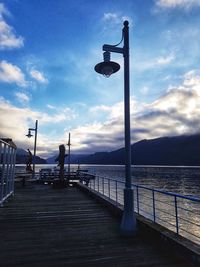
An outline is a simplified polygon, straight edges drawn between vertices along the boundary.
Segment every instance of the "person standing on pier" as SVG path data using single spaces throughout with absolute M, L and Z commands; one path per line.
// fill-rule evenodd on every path
M 54 160 L 59 163 L 58 164 L 58 165 L 60 168 L 59 173 L 59 177 L 60 181 L 62 181 L 63 183 L 64 179 L 64 167 L 65 157 L 69 156 L 67 155 L 69 154 L 65 154 L 65 147 L 62 143 L 62 145 L 59 145 L 59 156 Z
M 28 149 L 27 150 L 29 154 L 28 157 L 26 164 L 26 171 L 32 172 L 32 167 L 31 166 L 33 158 L 31 151 Z

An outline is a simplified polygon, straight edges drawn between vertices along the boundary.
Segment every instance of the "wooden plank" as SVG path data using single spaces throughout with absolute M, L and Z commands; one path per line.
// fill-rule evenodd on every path
M 76 188 L 72 187 L 54 190 L 51 186 L 29 184 L 24 188 L 19 187 L 16 191 L 15 195 L 0 211 L 0 260 L 1 266 L 16 267 L 23 266 L 36 267 L 78 266 L 84 265 L 89 266 L 159 266 L 157 267 L 168 266 L 190 267 L 194 266 L 183 259 L 173 254 L 169 255 L 158 248 L 148 241 L 143 239 L 140 235 L 130 239 L 123 238 L 120 234 L 119 227 L 119 221 L 115 218 L 105 209 Z

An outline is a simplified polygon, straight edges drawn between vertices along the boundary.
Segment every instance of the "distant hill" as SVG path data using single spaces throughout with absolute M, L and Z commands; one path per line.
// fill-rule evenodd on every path
M 16 159 L 16 164 L 26 164 L 28 157 L 28 152 L 23 149 L 19 148 L 17 148 Z M 46 160 L 41 158 L 38 156 L 36 156 L 36 160 L 35 163 L 38 164 L 46 164 Z
M 88 155 L 82 154 L 71 154 L 70 158 L 70 162 L 73 163 L 79 163 L 79 159 L 82 158 L 83 158 Z M 58 163 L 54 160 L 58 157 L 58 155 L 54 155 L 56 156 L 53 156 L 49 158 L 46 159 L 46 163 L 49 164 L 54 164 Z M 66 156 L 65 161 L 65 163 L 68 163 L 68 159 Z
M 139 165 L 187 165 L 185 166 L 200 165 L 200 134 L 197 135 L 168 137 L 164 137 L 153 139 L 147 140 L 143 140 L 136 143 L 131 146 L 132 160 L 132 164 Z M 83 156 L 77 157 L 74 163 L 85 164 L 124 164 L 124 158 L 125 152 L 124 148 L 123 148 L 110 152 L 101 152 Z

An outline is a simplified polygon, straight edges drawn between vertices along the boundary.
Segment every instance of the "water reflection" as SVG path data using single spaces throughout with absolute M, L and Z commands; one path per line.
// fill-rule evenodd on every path
M 132 167 L 132 183 L 136 184 L 148 186 L 152 188 L 160 189 L 165 191 L 174 192 L 179 194 L 192 196 L 196 197 L 200 197 L 200 184 L 199 186 L 200 178 L 200 168 L 182 167 L 159 167 L 161 166 L 155 167 L 143 166 L 141 167 Z M 90 171 L 98 175 L 115 179 L 125 181 L 125 170 L 124 166 L 116 166 L 94 165 L 96 166 L 89 165 L 85 165 Z

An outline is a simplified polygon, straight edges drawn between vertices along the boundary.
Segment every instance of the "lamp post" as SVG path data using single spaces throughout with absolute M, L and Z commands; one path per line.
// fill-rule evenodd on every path
M 33 179 L 35 175 L 35 168 L 36 154 L 36 150 L 37 136 L 38 124 L 38 120 L 36 120 L 35 124 L 35 128 L 29 128 L 28 130 L 28 134 L 26 135 L 29 139 L 30 138 L 34 135 L 31 134 L 31 131 L 34 131 L 35 133 L 34 147 L 34 151 L 33 166 Z
M 69 134 L 68 141 L 67 146 L 68 144 L 68 177 L 70 180 L 70 162 L 71 160 L 70 158 L 71 154 L 70 156 L 71 150 L 70 149 L 71 143 L 70 136 L 70 132 Z
M 120 69 L 120 65 L 116 62 L 110 61 L 110 52 L 118 53 L 123 54 L 124 60 L 124 122 L 125 144 L 125 177 L 124 200 L 124 210 L 121 225 L 121 229 L 124 234 L 135 234 L 137 230 L 136 219 L 134 213 L 134 205 L 133 190 L 131 187 L 131 147 L 130 124 L 130 89 L 129 66 L 129 25 L 128 21 L 124 21 L 124 26 L 122 32 L 122 39 L 120 43 L 116 45 L 112 45 L 104 44 L 102 48 L 104 57 L 104 61 L 100 63 L 95 66 L 95 71 L 107 77 L 116 72 Z M 123 47 L 117 47 L 123 40 L 124 42 Z

